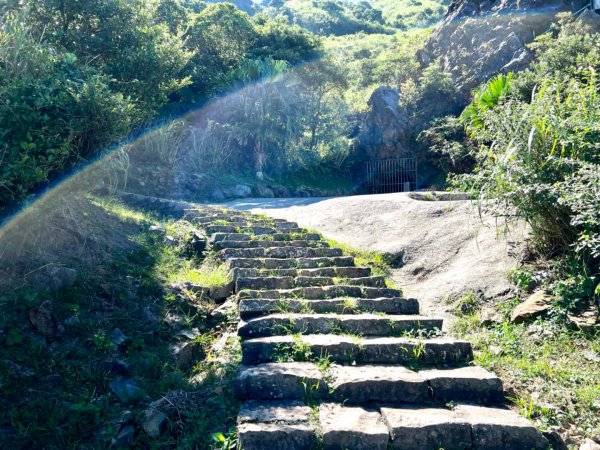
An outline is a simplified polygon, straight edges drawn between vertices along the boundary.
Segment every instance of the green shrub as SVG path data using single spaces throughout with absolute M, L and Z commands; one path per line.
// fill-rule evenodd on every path
M 21 200 L 33 189 L 47 182 L 55 176 L 128 132 L 137 110 L 130 100 L 111 90 L 108 79 L 93 69 L 79 64 L 76 55 L 62 52 L 35 39 L 27 25 L 23 24 L 16 15 L 5 20 L 5 28 L 0 31 L 0 111 L 0 205 L 7 206 Z
M 593 297 L 598 281 L 598 269 L 600 258 L 600 89 L 595 66 L 599 62 L 591 60 L 592 65 L 580 67 L 578 58 L 561 57 L 561 43 L 567 39 L 572 43 L 563 50 L 569 53 L 573 47 L 588 49 L 584 54 L 594 53 L 587 47 L 596 45 L 600 35 L 572 34 L 576 28 L 567 26 L 554 42 L 545 41 L 553 61 L 560 61 L 560 76 L 555 76 L 553 71 L 547 72 L 549 60 L 545 57 L 523 76 L 499 76 L 477 92 L 472 103 L 462 116 L 470 135 L 480 147 L 475 153 L 478 168 L 471 174 L 454 177 L 455 186 L 478 195 L 485 207 L 503 216 L 523 218 L 531 227 L 536 248 L 546 257 L 556 258 L 554 291 L 565 299 L 568 307 L 573 307 Z M 522 97 L 522 90 L 516 89 L 524 79 L 536 81 L 530 98 Z

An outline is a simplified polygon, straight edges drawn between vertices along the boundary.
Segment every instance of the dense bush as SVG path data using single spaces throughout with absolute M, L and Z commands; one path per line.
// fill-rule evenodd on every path
M 524 218 L 531 226 L 536 246 L 542 254 L 569 262 L 560 270 L 572 281 L 557 283 L 566 299 L 575 300 L 592 296 L 597 283 L 600 249 L 600 84 L 597 77 L 597 45 L 600 35 L 593 35 L 581 24 L 566 23 L 556 40 L 545 36 L 541 40 L 546 50 L 528 72 L 515 76 L 499 76 L 479 91 L 463 115 L 469 134 L 480 146 L 475 155 L 478 168 L 471 174 L 455 178 L 456 185 L 473 192 L 502 214 Z M 522 94 L 528 90 L 532 91 L 530 98 Z
M 90 156 L 95 151 L 127 133 L 140 112 L 129 99 L 111 89 L 109 78 L 97 72 L 94 68 L 79 64 L 76 56 L 71 53 L 62 52 L 47 44 L 41 43 L 32 35 L 31 30 L 16 17 L 12 16 L 4 21 L 4 27 L 0 32 L 0 124 L 0 205 L 8 205 L 24 197 L 34 188 L 82 159 Z

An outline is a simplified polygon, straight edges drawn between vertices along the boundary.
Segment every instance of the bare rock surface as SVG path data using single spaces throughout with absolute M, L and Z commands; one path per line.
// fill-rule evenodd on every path
M 472 201 L 418 201 L 405 194 L 390 194 L 321 199 L 249 199 L 227 203 L 232 208 L 267 214 L 272 217 L 291 220 L 304 227 L 312 228 L 331 238 L 355 248 L 391 253 L 400 268 L 394 269 L 393 278 L 404 290 L 404 295 L 417 298 L 428 315 L 448 316 L 447 298 L 471 290 L 484 299 L 491 299 L 508 294 L 511 286 L 506 276 L 511 269 L 517 266 L 520 247 L 528 232 L 523 225 L 515 226 L 507 235 L 503 234 L 504 226 L 491 217 L 480 217 L 477 206 Z

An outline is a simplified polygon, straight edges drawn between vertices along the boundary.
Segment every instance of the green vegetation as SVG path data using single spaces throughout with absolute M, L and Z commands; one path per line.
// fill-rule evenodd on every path
M 260 11 L 273 15 L 281 15 L 285 17 L 292 23 L 297 24 L 317 34 L 342 36 L 363 33 L 371 34 L 380 33 L 392 33 L 396 31 L 429 26 L 442 18 L 450 1 L 444 0 L 374 0 L 370 1 L 318 0 L 277 0 L 268 2 L 269 7 L 263 7 Z
M 186 225 L 154 216 L 112 200 L 92 198 L 79 225 L 99 246 L 108 245 L 109 253 L 101 257 L 93 250 L 91 255 L 63 261 L 77 267 L 77 278 L 73 286 L 50 292 L 28 285 L 4 291 L 0 298 L 0 344 L 3 348 L 0 363 L 0 383 L 3 393 L 0 403 L 0 428 L 11 430 L 11 434 L 2 436 L 16 448 L 108 448 L 118 429 L 118 419 L 124 409 L 130 409 L 137 418 L 142 417 L 145 406 L 139 403 L 121 404 L 109 384 L 123 373 L 137 381 L 141 397 L 156 400 L 165 396 L 177 412 L 170 417 L 169 430 L 162 438 L 152 440 L 144 433 L 137 433 L 134 445 L 185 448 L 209 448 L 212 444 L 211 433 L 226 433 L 237 410 L 232 385 L 240 358 L 238 339 L 231 337 L 219 353 L 213 355 L 211 348 L 229 329 L 208 314 L 217 306 L 206 297 L 172 288 L 171 282 L 204 282 L 217 286 L 225 282 L 226 272 L 211 261 L 204 262 L 186 252 L 184 244 Z M 56 337 L 46 340 L 33 330 L 27 319 L 31 311 L 47 300 L 52 302 L 58 323 L 64 323 L 65 330 Z M 197 330 L 193 342 L 204 357 L 191 366 L 179 364 L 171 354 L 173 345 L 181 341 L 180 329 Z M 148 231 L 151 224 L 166 227 L 181 245 L 171 246 L 164 243 L 164 234 Z M 119 329 L 127 338 L 124 344 L 115 340 L 115 329 Z M 98 223 L 111 224 L 110 228 L 89 228 Z M 165 317 L 177 318 L 178 322 L 169 322 Z
M 325 35 L 347 35 L 362 32 L 372 33 L 385 31 L 383 16 L 381 11 L 373 8 L 369 2 L 349 2 L 330 0 L 288 0 L 271 2 L 272 6 L 264 11 L 273 15 L 283 15 L 292 23 L 297 24 L 315 33 Z
M 317 38 L 304 30 L 264 16 L 252 18 L 230 4 L 222 3 L 207 6 L 195 2 L 172 0 L 133 1 L 103 0 L 95 2 L 66 1 L 62 2 L 45 1 L 26 3 L 11 1 L 0 7 L 0 98 L 1 139 L 0 204 L 4 209 L 22 200 L 36 188 L 42 187 L 59 175 L 122 139 L 134 130 L 167 117 L 172 112 L 181 111 L 231 89 L 237 81 L 234 75 L 241 68 L 272 58 L 280 65 L 293 65 L 319 55 L 321 43 Z M 166 138 L 180 141 L 178 133 L 190 131 L 183 127 L 172 127 Z M 262 76 L 256 72 L 247 76 Z
M 504 316 L 500 323 L 482 327 L 479 309 L 470 309 L 456 320 L 453 333 L 474 343 L 475 363 L 495 372 L 501 377 L 512 396 L 511 400 L 522 415 L 532 420 L 544 430 L 576 430 L 580 436 L 596 436 L 600 430 L 599 410 L 600 386 L 600 376 L 597 369 L 600 343 L 596 334 L 566 329 L 561 321 L 556 319 L 539 319 L 533 323 L 515 325 L 509 321 L 510 312 L 520 299 L 515 299 L 498 305 Z M 471 304 L 470 299 L 460 303 Z
M 448 0 L 371 0 L 373 7 L 382 11 L 383 17 L 387 25 L 397 29 L 406 30 L 414 28 L 430 26 L 440 20 L 447 11 L 447 7 L 451 2 Z

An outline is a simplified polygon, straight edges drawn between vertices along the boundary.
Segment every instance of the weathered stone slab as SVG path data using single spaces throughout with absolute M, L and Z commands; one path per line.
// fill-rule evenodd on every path
M 381 276 L 369 276 L 363 277 L 353 278 L 345 280 L 344 284 L 362 286 L 378 287 L 385 288 L 386 286 L 386 281 L 385 277 Z
M 318 441 L 315 431 L 312 426 L 305 424 L 297 424 L 293 425 L 270 423 L 244 423 L 238 426 L 238 437 L 244 450 L 310 450 L 314 449 Z
M 415 299 L 405 299 L 396 297 L 394 298 L 364 299 L 352 299 L 351 304 L 347 300 L 337 299 L 310 300 L 300 299 L 244 299 L 239 302 L 239 309 L 241 317 L 245 320 L 259 316 L 283 312 L 294 313 L 311 312 L 319 314 L 331 313 L 342 314 L 356 314 L 368 312 L 373 313 L 404 314 L 419 314 L 419 302 Z
M 268 402 L 248 401 L 242 404 L 238 417 L 238 435 L 244 449 L 253 450 L 275 449 L 280 450 L 308 450 L 313 448 L 317 441 L 316 434 L 314 428 L 310 423 L 311 409 L 299 401 L 274 401 Z
M 213 248 L 217 251 L 230 248 L 232 249 L 255 248 L 269 248 L 300 247 L 315 247 L 328 248 L 330 244 L 319 241 L 298 240 L 288 241 L 254 240 L 221 240 L 223 241 L 213 243 Z
M 311 413 L 311 408 L 299 401 L 272 401 L 268 402 L 254 401 L 247 401 L 242 404 L 238 417 L 238 423 L 267 423 L 278 422 L 290 424 L 304 423 L 309 421 Z
M 471 449 L 472 442 L 471 435 L 471 427 L 467 420 L 456 417 L 452 411 L 439 408 L 425 408 L 414 406 L 416 407 L 390 408 L 382 408 L 381 412 L 390 432 L 392 442 L 391 448 L 402 450 L 431 450 L 435 449 L 462 450 Z
M 383 288 L 340 285 L 330 286 L 306 287 L 284 290 L 243 290 L 238 293 L 238 298 L 266 298 L 270 299 L 291 298 L 318 299 L 334 298 L 338 297 L 363 298 L 401 297 L 401 291 L 394 289 Z
M 313 276 L 309 277 L 299 276 L 294 279 L 294 287 L 299 287 L 326 286 L 335 284 L 333 278 L 329 277 L 323 277 Z
M 494 374 L 478 366 L 471 366 L 456 369 L 438 370 L 424 370 L 419 373 L 430 385 L 434 399 L 441 401 L 446 401 L 450 400 L 454 401 L 471 400 L 486 402 L 502 402 L 504 399 L 502 381 Z
M 421 375 L 402 366 L 334 366 L 329 374 L 333 380 L 330 385 L 332 392 L 332 397 L 338 401 L 350 404 L 363 404 L 371 401 L 387 403 L 414 403 L 427 401 L 429 397 L 428 383 Z
M 268 363 L 257 366 L 241 367 L 235 382 L 237 396 L 243 399 L 303 399 L 306 394 L 305 388 L 311 389 L 311 394 L 320 397 L 327 396 L 328 386 L 318 368 L 313 363 L 291 362 L 289 363 Z
M 385 336 L 397 334 L 408 331 L 419 330 L 431 331 L 442 328 L 443 319 L 434 319 L 422 316 L 402 315 L 396 315 L 384 316 L 372 314 L 340 315 L 330 314 L 274 314 L 269 316 L 261 317 L 240 323 L 238 330 L 239 336 L 246 338 L 300 333 L 305 334 L 326 334 L 333 333 L 337 334 L 344 333 L 366 336 Z
M 327 257 L 335 257 L 342 256 L 342 252 L 340 249 L 332 248 L 289 247 L 270 247 L 268 248 L 229 248 L 222 250 L 218 253 L 219 257 L 223 259 L 240 258 L 304 258 Z
M 228 241 L 248 241 L 252 238 L 248 234 L 236 233 L 215 233 L 209 236 L 209 242 L 211 245 L 217 242 Z
M 549 449 L 549 443 L 539 431 L 528 421 L 510 409 L 490 408 L 462 404 L 455 407 L 453 412 L 456 417 L 468 421 L 472 426 L 473 450 L 545 450 Z
M 463 364 L 472 360 L 473 356 L 471 344 L 465 341 L 461 341 L 445 338 L 428 340 L 420 342 L 414 339 L 400 338 L 357 338 L 335 335 L 307 335 L 300 338 L 300 342 L 306 345 L 314 356 L 328 355 L 331 361 L 348 364 L 354 363 L 369 364 L 409 364 L 415 362 L 427 365 L 441 364 L 448 365 Z M 276 356 L 298 345 L 293 336 L 274 336 L 247 340 L 242 342 L 243 364 L 249 365 L 273 361 Z
M 295 285 L 294 278 L 290 277 L 266 277 L 238 278 L 236 281 L 236 287 L 237 291 L 248 289 L 292 289 Z
M 298 258 L 294 259 L 278 258 L 265 258 L 261 259 L 249 258 L 232 258 L 227 262 L 231 268 L 253 268 L 270 270 L 275 269 L 287 269 L 291 268 L 304 269 L 310 268 L 333 267 L 335 266 L 346 267 L 354 265 L 354 258 L 350 256 L 340 256 L 342 257 L 324 258 Z
M 320 404 L 319 415 L 324 449 L 329 450 L 383 450 L 387 449 L 389 438 L 388 430 L 381 417 L 380 412 L 367 410 L 359 407 L 344 407 L 338 404 Z

